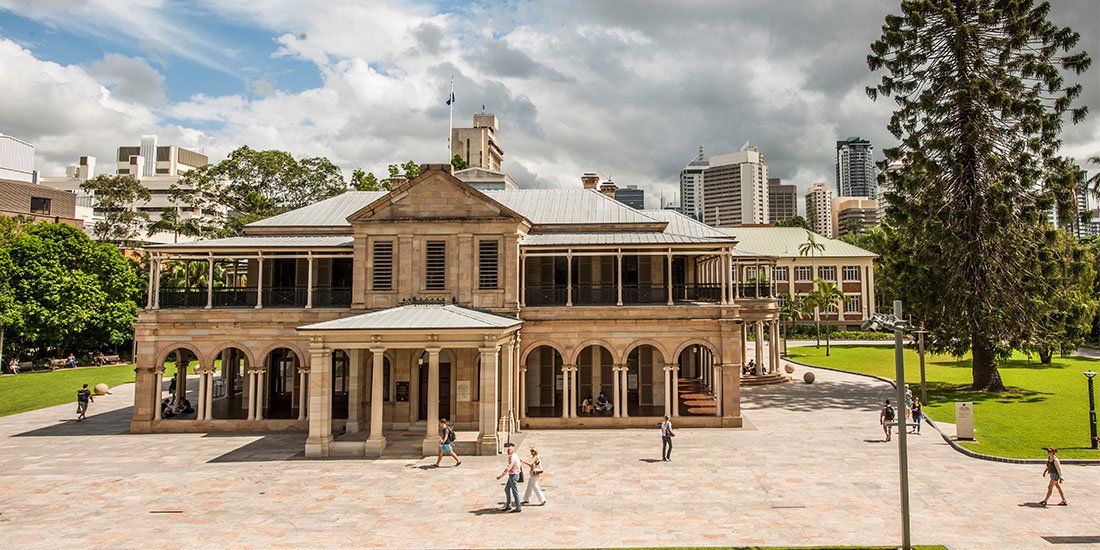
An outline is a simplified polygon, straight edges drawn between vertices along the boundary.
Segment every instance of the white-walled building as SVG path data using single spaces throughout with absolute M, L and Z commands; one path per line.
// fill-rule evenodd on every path
M 30 183 L 36 183 L 36 174 L 34 168 L 34 145 L 11 136 L 0 134 L 0 179 Z
M 819 234 L 833 236 L 832 191 L 826 183 L 819 182 L 812 185 L 805 195 L 805 203 L 806 219 L 812 231 Z
M 769 224 L 768 185 L 768 173 L 764 155 L 754 146 L 748 146 L 737 152 L 712 156 L 709 160 L 709 167 L 703 171 L 703 221 L 709 225 L 734 227 L 744 225 Z
M 832 237 L 837 238 L 848 234 L 849 220 L 858 220 L 860 228 L 867 229 L 879 225 L 878 206 L 876 200 L 865 197 L 833 197 L 831 211 L 833 232 Z
M 681 201 L 680 212 L 696 220 L 702 220 L 703 206 L 703 171 L 710 167 L 710 160 L 705 154 L 701 145 L 698 154 L 685 167 L 680 174 L 680 195 Z

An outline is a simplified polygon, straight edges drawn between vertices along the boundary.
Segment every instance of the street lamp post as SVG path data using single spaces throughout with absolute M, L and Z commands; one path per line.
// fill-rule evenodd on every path
M 1083 373 L 1088 378 L 1089 411 L 1091 439 L 1091 448 L 1095 450 L 1100 444 L 1100 440 L 1098 436 L 1096 415 L 1094 394 L 1093 379 L 1097 373 L 1090 370 Z

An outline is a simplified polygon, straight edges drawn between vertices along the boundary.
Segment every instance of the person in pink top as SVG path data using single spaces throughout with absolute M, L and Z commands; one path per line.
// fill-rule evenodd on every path
M 521 463 L 518 457 L 515 453 L 515 447 L 510 445 L 507 449 L 507 457 L 508 463 L 504 470 L 495 478 L 498 480 L 505 476 L 508 476 L 505 486 L 505 494 L 506 498 L 505 505 L 503 509 L 504 513 L 513 512 L 520 512 L 521 510 L 518 487 L 519 477 L 521 470 Z M 514 501 L 514 507 L 511 505 Z

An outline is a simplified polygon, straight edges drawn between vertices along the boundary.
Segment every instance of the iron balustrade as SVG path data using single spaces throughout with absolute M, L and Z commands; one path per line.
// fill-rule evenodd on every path
M 215 288 L 213 298 L 213 306 L 217 308 L 252 307 L 256 305 L 257 291 L 243 288 Z
M 168 287 L 161 287 L 159 290 L 159 296 L 158 303 L 160 308 L 168 309 L 175 308 L 204 308 L 207 304 L 207 290 L 204 288 L 200 289 L 192 288 Z
M 314 289 L 312 297 L 312 307 L 350 307 L 352 299 L 352 291 L 350 287 L 323 287 Z
M 525 304 L 529 306 L 537 306 L 566 305 L 567 301 L 568 293 L 566 285 L 530 285 L 525 287 Z
M 673 286 L 673 299 L 679 301 L 704 302 L 720 302 L 722 298 L 722 283 L 696 283 L 694 284 L 682 284 Z
M 668 286 L 664 284 L 622 284 L 623 304 L 647 304 L 668 303 Z
M 618 290 L 615 284 L 587 284 L 574 286 L 573 291 L 573 305 L 613 305 L 617 303 L 618 299 Z
M 307 287 L 303 286 L 296 286 L 292 287 L 280 287 L 264 288 L 263 293 L 263 307 L 304 307 L 307 302 Z
M 769 283 L 762 283 L 758 285 L 751 283 L 745 283 L 740 285 L 740 291 L 739 296 L 742 298 L 756 299 L 765 298 L 774 298 L 773 285 Z

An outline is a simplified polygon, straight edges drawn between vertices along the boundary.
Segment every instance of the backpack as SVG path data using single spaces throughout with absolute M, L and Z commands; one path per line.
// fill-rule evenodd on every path
M 889 405 L 884 407 L 884 417 L 886 421 L 891 421 L 895 419 L 895 412 L 893 407 Z
M 446 443 L 451 444 L 456 440 L 456 435 L 454 431 L 451 427 L 446 427 Z

